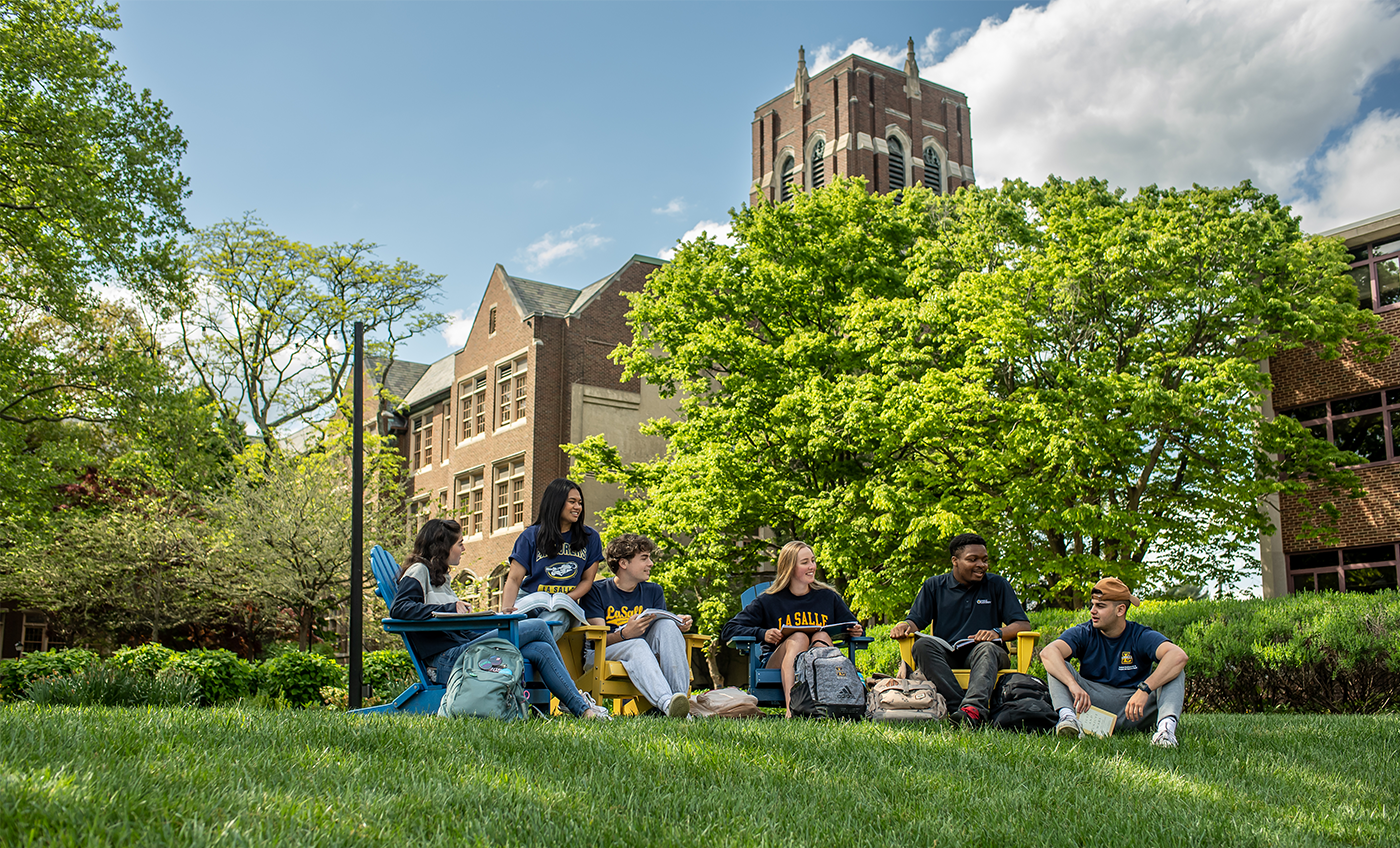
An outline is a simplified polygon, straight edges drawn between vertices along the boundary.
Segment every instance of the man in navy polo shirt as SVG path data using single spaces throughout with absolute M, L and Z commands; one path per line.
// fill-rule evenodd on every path
M 949 719 L 970 729 L 978 728 L 988 714 L 990 699 L 999 670 L 1009 667 L 1009 655 L 1003 644 L 1014 640 L 1019 632 L 1030 629 L 1030 624 L 1008 580 L 988 572 L 989 558 L 984 538 L 974 534 L 962 534 L 951 540 L 952 571 L 925 580 L 905 620 L 890 629 L 892 639 L 915 634 L 932 623 L 931 636 L 917 636 L 912 651 L 917 669 L 936 686 L 949 706 Z M 970 670 L 968 687 L 964 691 L 952 671 L 953 663 Z M 956 643 L 971 638 L 971 644 L 956 648 Z
M 1082 733 L 1076 716 L 1093 706 L 1118 714 L 1115 729 L 1144 730 L 1156 726 L 1152 744 L 1162 747 L 1177 747 L 1175 730 L 1184 702 L 1186 653 L 1157 631 L 1126 619 L 1128 607 L 1141 603 L 1120 579 L 1108 578 L 1099 581 L 1091 591 L 1090 620 L 1066 631 L 1039 654 L 1048 674 L 1051 699 L 1061 718 L 1055 729 L 1060 736 L 1078 737 Z M 1081 660 L 1078 672 L 1065 662 L 1072 656 Z

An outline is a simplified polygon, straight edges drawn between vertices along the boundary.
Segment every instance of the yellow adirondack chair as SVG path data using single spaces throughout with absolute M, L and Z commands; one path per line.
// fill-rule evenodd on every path
M 1036 643 L 1040 635 L 1039 631 L 1023 631 L 1017 635 L 1016 644 L 1006 646 L 1015 662 L 1015 667 L 999 671 L 998 677 L 1014 671 L 1028 673 L 1033 656 Z M 911 670 L 915 668 L 912 652 L 915 636 L 905 636 L 897 639 L 902 660 Z M 968 686 L 970 669 L 953 669 L 954 675 L 965 690 Z
M 631 682 L 622 663 L 606 659 L 606 639 L 609 629 L 601 624 L 573 627 L 559 638 L 558 645 L 567 670 L 580 691 L 591 693 L 596 702 L 601 703 L 604 698 L 613 698 L 613 713 L 618 714 L 638 715 L 655 706 L 646 701 Z M 712 637 L 707 635 L 684 633 L 688 654 L 701 649 Z M 594 646 L 594 664 L 585 670 L 583 666 L 584 646 L 589 643 Z

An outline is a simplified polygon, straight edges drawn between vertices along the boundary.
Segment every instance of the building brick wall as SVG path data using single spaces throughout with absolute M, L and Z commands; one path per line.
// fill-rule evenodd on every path
M 1380 314 L 1381 329 L 1396 340 L 1389 355 L 1380 363 L 1362 363 L 1345 356 L 1332 360 L 1320 360 L 1315 346 L 1288 351 L 1271 359 L 1271 372 L 1273 380 L 1273 402 L 1275 410 L 1284 411 L 1297 406 L 1359 394 L 1379 389 L 1400 387 L 1400 310 L 1392 310 Z

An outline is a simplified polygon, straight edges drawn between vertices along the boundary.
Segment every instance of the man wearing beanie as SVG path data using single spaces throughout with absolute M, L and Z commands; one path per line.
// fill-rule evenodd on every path
M 1078 737 L 1082 735 L 1077 715 L 1094 706 L 1117 715 L 1116 729 L 1143 730 L 1156 727 L 1151 744 L 1168 748 L 1177 746 L 1175 730 L 1184 702 L 1186 653 L 1157 631 L 1126 619 L 1128 607 L 1141 603 L 1119 578 L 1104 578 L 1091 589 L 1090 621 L 1069 629 L 1040 652 L 1040 658 L 1049 676 L 1050 698 L 1060 717 L 1055 731 L 1061 736 Z M 1072 656 L 1080 660 L 1078 672 L 1065 662 Z

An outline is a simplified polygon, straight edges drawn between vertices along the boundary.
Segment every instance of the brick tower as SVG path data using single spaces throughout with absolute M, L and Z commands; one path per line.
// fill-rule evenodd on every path
M 787 199 L 789 183 L 818 188 L 836 175 L 864 177 L 872 191 L 887 192 L 918 183 L 944 194 L 974 183 L 969 112 L 966 94 L 920 79 L 911 37 L 903 72 L 855 55 L 847 56 L 809 79 L 804 52 L 800 47 L 795 88 L 756 108 L 753 123 L 753 179 L 750 201 Z

